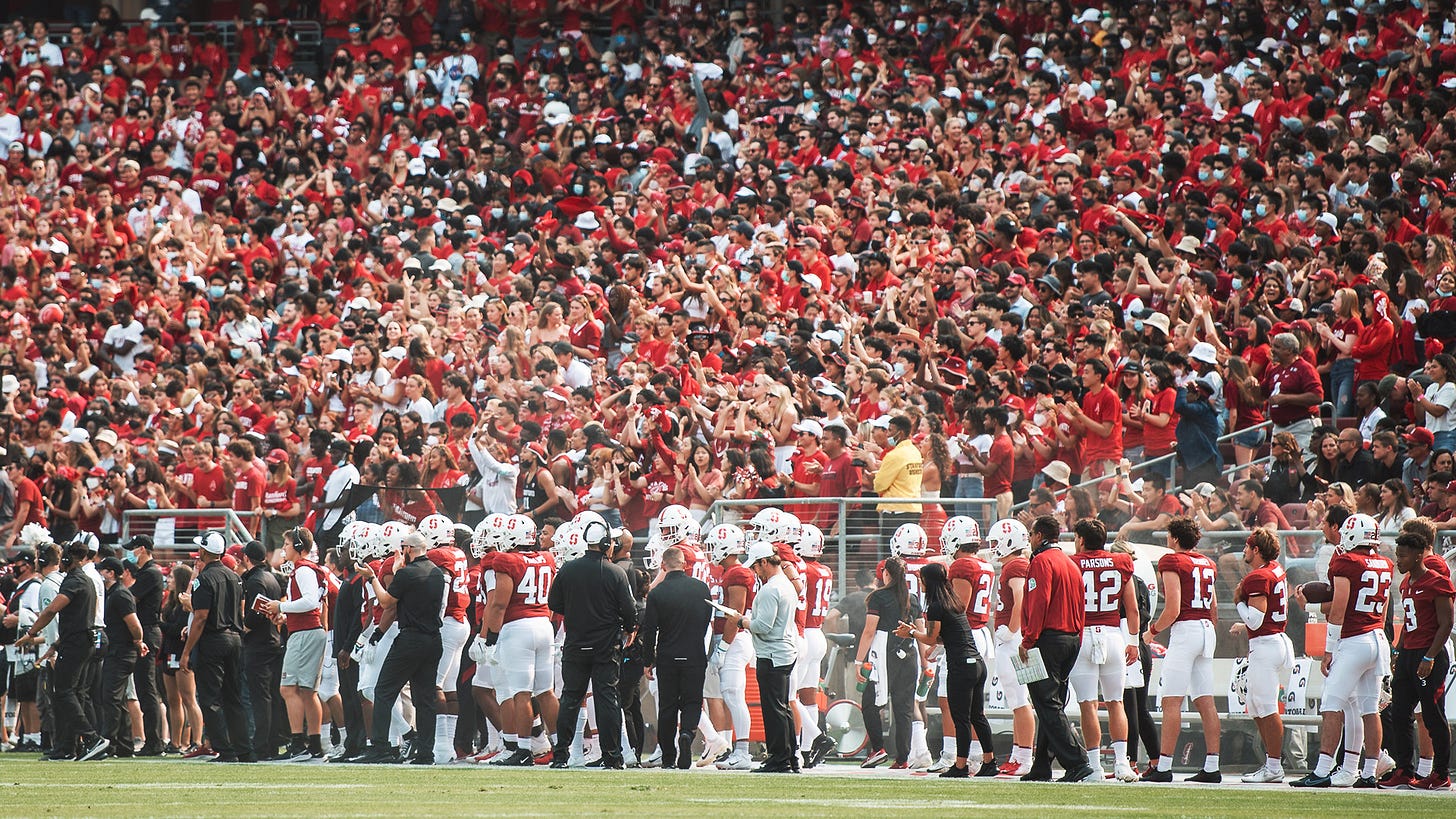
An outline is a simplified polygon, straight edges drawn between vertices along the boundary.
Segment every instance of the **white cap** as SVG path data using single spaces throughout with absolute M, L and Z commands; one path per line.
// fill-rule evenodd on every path
M 743 561 L 743 565 L 750 567 L 760 560 L 777 556 L 778 552 L 775 546 L 771 543 L 764 541 L 757 541 L 751 544 Z
M 1334 214 L 1327 212 L 1321 214 L 1317 217 L 1316 221 L 1324 223 L 1332 230 L 1338 230 L 1338 222 L 1337 218 Z
M 1101 18 L 1101 14 L 1098 10 L 1089 8 L 1083 11 L 1080 16 L 1076 19 L 1076 22 L 1083 23 L 1098 22 Z
M 430 270 L 435 271 L 448 271 L 453 270 L 451 263 L 446 259 L 436 259 L 430 266 Z
M 843 344 L 843 334 L 837 330 L 826 330 L 813 333 L 813 338 L 823 341 L 828 341 L 833 343 L 838 346 Z
M 810 419 L 805 419 L 793 425 L 792 428 L 795 431 L 810 434 L 817 438 L 821 438 L 823 434 L 823 428 L 817 421 Z
M 578 230 L 589 231 L 595 231 L 601 227 L 594 211 L 587 210 L 583 212 L 576 217 L 574 225 Z
M 867 422 L 870 427 L 878 429 L 889 429 L 890 425 L 890 415 L 882 415 Z
M 821 291 L 823 284 L 821 278 L 817 275 L 812 273 L 805 273 L 802 277 L 802 282 L 815 291 Z
M 427 174 L 428 170 L 424 159 L 419 157 L 415 157 L 408 162 L 407 169 L 408 175 L 415 176 L 422 176 Z
M 453 213 L 459 211 L 459 206 L 454 198 L 448 197 L 439 199 L 436 205 L 436 209 L 442 212 Z
M 19 388 L 19 383 L 17 377 L 12 374 L 5 374 L 0 380 L 0 394 L 9 395 L 17 393 Z
M 62 439 L 66 443 L 88 443 L 90 440 L 90 434 L 83 428 L 78 427 L 73 429 Z
M 1213 364 L 1217 363 L 1216 349 L 1209 342 L 1198 342 L 1194 346 L 1188 357 L 1209 364 Z
M 381 352 L 381 357 L 402 360 L 406 357 L 407 354 L 405 348 L 399 346 L 395 346 L 387 349 Z
M 547 103 L 542 110 L 542 118 L 553 127 L 557 127 L 566 123 L 572 119 L 572 113 L 567 103 L 558 100 Z
M 418 258 L 411 256 L 405 260 L 402 266 L 403 270 L 423 270 L 421 263 Z
M 847 396 L 836 386 L 832 384 L 828 384 L 819 387 L 817 391 L 819 395 L 832 397 L 836 398 L 842 402 L 847 401 Z
M 352 363 L 352 352 L 348 349 L 340 347 L 326 356 L 327 359 L 346 363 Z
M 207 532 L 202 535 L 198 536 L 193 539 L 193 543 L 201 550 L 214 555 L 220 555 L 224 553 L 226 549 L 226 544 L 225 540 L 221 534 L 217 532 Z

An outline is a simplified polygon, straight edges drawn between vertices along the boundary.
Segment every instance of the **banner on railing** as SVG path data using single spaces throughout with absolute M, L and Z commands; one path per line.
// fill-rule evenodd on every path
M 465 487 L 450 487 L 438 489 L 406 488 L 360 484 L 353 487 L 347 497 L 344 508 L 346 513 L 340 520 L 347 519 L 351 512 L 354 520 L 379 524 L 394 521 L 416 526 L 426 517 L 435 514 L 444 515 L 457 522 L 463 516 L 466 493 Z

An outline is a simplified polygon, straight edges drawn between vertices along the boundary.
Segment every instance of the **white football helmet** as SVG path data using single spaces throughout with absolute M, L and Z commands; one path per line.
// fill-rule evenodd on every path
M 743 531 L 733 524 L 718 524 L 710 529 L 704 537 L 704 545 L 707 549 L 713 562 L 721 564 L 729 555 L 744 555 L 747 551 L 747 539 Z
M 586 511 L 579 514 L 575 519 L 579 529 L 584 545 L 588 547 L 601 547 L 612 539 L 612 528 L 599 513 L 592 511 Z
M 776 508 L 762 508 L 742 530 L 746 538 L 756 541 L 760 540 L 774 542 L 778 540 L 778 533 L 782 525 L 782 511 Z
M 689 510 L 683 506 L 676 503 L 663 508 L 657 517 L 658 529 L 663 547 L 674 546 L 697 537 L 699 533 L 699 526 Z
M 923 557 L 928 552 L 928 537 L 924 530 L 918 523 L 906 523 L 897 528 L 893 534 L 890 543 L 890 551 L 892 555 L 907 558 Z
M 945 555 L 953 555 L 964 545 L 982 543 L 982 538 L 980 528 L 976 520 L 968 516 L 953 516 L 945 522 L 940 537 L 941 552 Z
M 990 546 L 993 554 L 999 560 L 1029 548 L 1029 533 L 1025 526 L 1020 521 L 1008 518 L 999 521 L 993 525 L 990 535 L 985 538 L 985 542 Z
M 571 561 L 584 556 L 587 550 L 578 522 L 573 519 L 562 524 L 556 531 L 553 537 L 552 553 L 559 562 Z
M 796 515 L 786 510 L 780 510 L 779 525 L 774 542 L 779 543 L 797 544 L 802 537 L 802 523 Z
M 1338 551 L 1345 552 L 1364 545 L 1379 545 L 1379 525 L 1373 517 L 1365 514 L 1351 514 L 1340 527 L 1340 542 L 1338 546 Z
M 379 533 L 382 543 L 381 557 L 392 555 L 403 549 L 405 537 L 413 531 L 409 525 L 398 521 L 391 521 L 383 524 Z
M 448 517 L 438 514 L 433 514 L 421 519 L 418 530 L 433 548 L 452 546 L 454 542 L 453 524 Z
M 815 524 L 802 524 L 800 538 L 795 545 L 795 551 L 801 558 L 817 558 L 823 555 L 824 536 L 821 530 Z
M 537 527 L 535 521 L 527 515 L 516 514 L 508 517 L 505 522 L 504 541 L 504 548 L 516 550 L 529 550 L 535 546 L 537 538 Z
M 657 572 L 661 566 L 662 555 L 670 546 L 664 541 L 660 533 L 649 537 L 646 547 L 646 553 L 644 557 L 644 566 L 650 572 Z
M 471 543 L 471 553 L 477 560 L 487 553 L 498 550 L 498 543 L 497 536 L 494 530 L 492 518 L 505 517 L 501 515 L 489 515 L 478 524 L 473 533 Z

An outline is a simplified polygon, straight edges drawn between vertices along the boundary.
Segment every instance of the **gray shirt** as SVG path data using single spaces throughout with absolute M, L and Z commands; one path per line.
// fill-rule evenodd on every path
M 750 614 L 750 630 L 756 655 L 760 659 L 767 659 L 776 667 L 791 665 L 796 658 L 794 611 L 797 605 L 798 597 L 790 580 L 781 573 L 762 585 L 756 595 Z

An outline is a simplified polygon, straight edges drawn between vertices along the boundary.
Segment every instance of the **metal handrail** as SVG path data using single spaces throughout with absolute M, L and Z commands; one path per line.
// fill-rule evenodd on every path
M 219 525 L 214 529 L 221 533 L 228 544 L 245 543 L 253 538 L 246 521 L 261 517 L 261 513 L 257 512 L 212 508 L 176 508 L 172 509 L 136 509 L 124 511 L 122 515 L 121 541 L 125 542 L 135 535 L 145 533 L 157 538 L 158 523 L 165 520 L 190 519 L 196 521 L 217 521 Z M 175 540 L 159 540 L 155 544 L 158 549 L 175 549 L 184 545 Z M 142 521 L 151 521 L 150 526 L 141 526 Z M 207 528 L 189 526 L 187 530 Z

